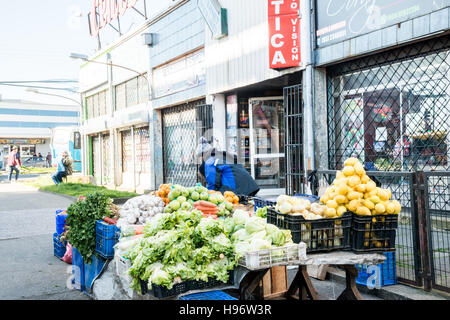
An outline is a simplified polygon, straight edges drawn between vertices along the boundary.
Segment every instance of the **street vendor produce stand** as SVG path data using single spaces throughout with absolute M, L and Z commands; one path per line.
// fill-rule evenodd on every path
M 385 260 L 385 256 L 377 253 L 363 254 L 356 254 L 351 252 L 341 251 L 326 253 L 319 253 L 308 255 L 306 260 L 302 264 L 298 264 L 298 270 L 291 284 L 287 290 L 279 295 L 289 299 L 305 300 L 309 299 L 314 300 L 319 300 L 318 294 L 314 288 L 307 270 L 307 265 L 333 265 L 341 267 L 345 270 L 346 276 L 346 288 L 336 300 L 363 300 L 356 286 L 355 280 L 357 276 L 357 271 L 354 264 L 364 264 L 373 265 L 381 263 Z M 260 283 L 264 276 L 269 272 L 270 268 L 255 270 L 249 271 L 240 284 L 240 296 L 241 300 L 254 299 L 262 300 L 264 297 Z M 295 295 L 298 289 L 298 299 Z

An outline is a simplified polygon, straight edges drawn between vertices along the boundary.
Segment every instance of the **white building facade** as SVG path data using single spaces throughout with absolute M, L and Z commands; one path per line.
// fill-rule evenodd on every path
M 25 164 L 31 161 L 33 154 L 40 154 L 45 158 L 48 152 L 52 152 L 50 146 L 52 134 L 52 130 L 57 127 L 67 127 L 78 126 L 80 119 L 80 110 L 79 106 L 68 106 L 44 104 L 27 101 L 15 100 L 0 100 L 0 149 L 2 153 L 0 161 L 6 166 L 7 157 L 13 146 L 19 147 L 22 162 Z

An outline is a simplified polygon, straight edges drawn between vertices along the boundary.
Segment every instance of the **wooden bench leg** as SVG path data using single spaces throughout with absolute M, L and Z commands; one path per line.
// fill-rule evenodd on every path
M 296 292 L 298 288 L 299 292 L 299 300 L 305 300 L 308 298 L 312 300 L 318 300 L 318 296 L 316 291 L 313 286 L 308 273 L 307 272 L 307 267 L 304 265 L 300 265 L 299 269 L 286 294 L 287 299 L 293 299 Z
M 338 300 L 363 300 L 362 296 L 361 296 L 357 287 L 356 286 L 356 278 L 358 274 L 358 272 L 355 267 L 354 265 L 346 265 L 342 267 L 344 267 L 346 274 L 346 287 L 345 289 L 337 299 Z
M 253 298 L 264 300 L 264 295 L 262 291 L 262 286 L 259 285 L 264 276 L 270 269 L 266 269 L 259 271 L 252 271 L 247 274 L 244 278 L 240 285 L 240 300 L 249 300 Z M 258 291 L 255 296 L 254 292 L 258 287 L 259 289 Z

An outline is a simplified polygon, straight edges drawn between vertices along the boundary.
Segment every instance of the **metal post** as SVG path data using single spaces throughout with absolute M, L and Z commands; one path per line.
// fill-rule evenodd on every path
M 136 150 L 135 139 L 135 133 L 134 126 L 131 127 L 132 141 L 132 154 L 133 164 L 132 168 L 133 176 L 133 191 L 136 191 L 136 158 L 135 153 L 136 155 L 135 148 Z
M 116 109 L 115 88 L 113 85 L 113 75 L 111 55 L 109 52 L 106 56 L 107 57 L 108 69 L 108 83 L 110 95 L 110 106 L 108 112 L 111 118 L 113 118 L 115 109 Z M 116 151 L 117 147 L 114 138 L 114 129 L 110 129 L 110 162 L 109 175 L 111 175 L 111 179 L 112 183 L 116 186 L 116 156 L 117 152 Z
M 301 1 L 300 15 L 303 22 L 301 25 L 301 37 L 304 47 L 304 64 L 306 68 L 304 72 L 303 83 L 303 91 L 302 93 L 304 102 L 303 123 L 304 167 L 305 183 L 307 180 L 307 174 L 308 170 L 314 170 L 315 166 L 314 149 L 314 67 L 314 57 L 313 46 L 314 38 L 312 6 L 311 1 Z
M 418 224 L 420 244 L 420 248 L 417 248 L 421 251 L 422 265 L 421 276 L 423 280 L 424 286 L 425 291 L 431 291 L 432 287 L 431 277 L 430 256 L 428 237 L 428 233 L 427 229 L 432 227 L 427 223 L 426 204 L 425 187 L 424 179 L 424 175 L 423 171 L 419 171 L 415 173 L 417 175 L 415 188 L 417 193 L 417 204 Z

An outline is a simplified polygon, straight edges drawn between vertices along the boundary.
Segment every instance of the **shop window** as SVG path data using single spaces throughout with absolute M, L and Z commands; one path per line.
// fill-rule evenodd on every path
M 330 155 L 329 153 L 330 169 L 340 169 L 346 157 L 357 156 L 370 170 L 449 170 L 449 133 L 450 127 L 448 119 L 450 115 L 450 43 L 448 36 L 444 38 L 406 47 L 374 57 L 357 60 L 330 68 L 328 82 L 328 120 Z
M 123 83 L 116 86 L 115 94 L 116 96 L 116 110 L 120 110 L 126 108 L 126 83 Z

